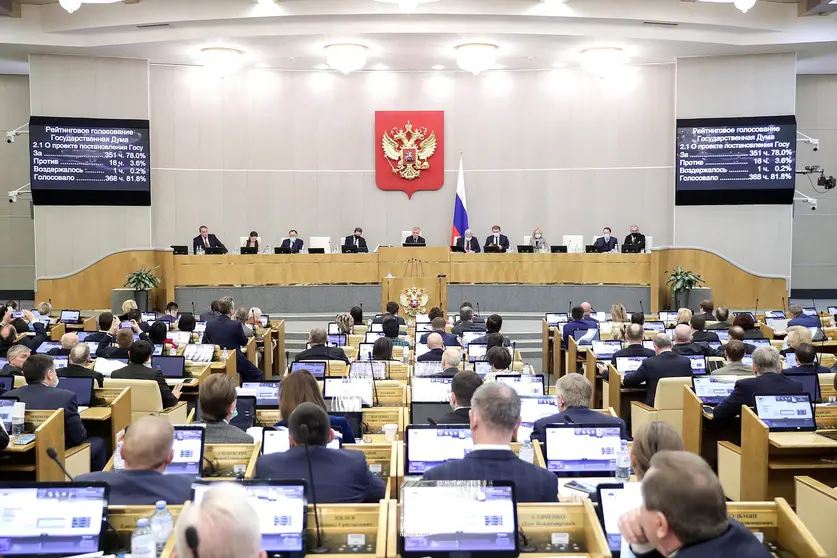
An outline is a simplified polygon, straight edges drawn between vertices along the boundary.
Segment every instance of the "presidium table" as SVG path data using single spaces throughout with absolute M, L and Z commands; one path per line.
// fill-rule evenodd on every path
M 522 253 L 478 254 L 451 253 L 448 247 L 381 247 L 377 253 L 362 254 L 226 255 L 174 256 L 170 248 L 122 251 L 110 254 L 74 273 L 59 277 L 37 278 L 36 300 L 51 300 L 54 308 L 100 309 L 110 307 L 110 290 L 123 286 L 125 274 L 143 267 L 157 267 L 162 283 L 152 294 L 157 308 L 164 308 L 167 301 L 174 300 L 176 287 L 203 286 L 264 286 L 381 284 L 383 301 L 397 299 L 396 294 L 413 287 L 425 290 L 430 296 L 429 305 L 443 303 L 447 284 L 546 285 L 617 285 L 650 287 L 651 312 L 666 308 L 670 297 L 666 281 L 668 271 L 680 266 L 700 274 L 712 289 L 715 305 L 724 304 L 732 308 L 750 308 L 757 297 L 762 308 L 780 308 L 789 293 L 785 277 L 763 276 L 748 272 L 716 253 L 694 248 L 656 248 L 651 253 L 631 254 L 526 254 Z

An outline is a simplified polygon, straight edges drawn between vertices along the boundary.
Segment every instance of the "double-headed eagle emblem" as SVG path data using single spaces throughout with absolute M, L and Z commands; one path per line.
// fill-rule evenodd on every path
M 427 161 L 435 152 L 437 144 L 435 131 L 431 131 L 429 137 L 427 128 L 414 128 L 409 120 L 403 129 L 393 128 L 390 133 L 384 132 L 382 139 L 382 147 L 385 155 L 389 160 L 396 161 L 397 166 L 388 161 L 393 173 L 398 175 L 407 180 L 413 180 L 421 176 L 421 171 L 429 169 L 430 165 Z
M 423 314 L 427 313 L 427 305 L 429 301 L 429 294 L 423 289 L 414 286 L 403 290 L 400 294 L 400 302 L 404 313 L 414 318 L 417 314 Z

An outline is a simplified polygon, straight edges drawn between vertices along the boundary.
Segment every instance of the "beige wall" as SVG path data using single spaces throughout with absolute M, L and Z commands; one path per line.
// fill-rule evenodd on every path
M 32 291 L 34 283 L 34 242 L 30 200 L 20 200 L 14 204 L 7 203 L 6 192 L 20 188 L 29 182 L 28 135 L 19 136 L 13 144 L 6 144 L 5 131 L 15 129 L 29 122 L 29 79 L 25 76 L 0 75 L 0 130 L 4 131 L 0 139 L 0 206 L 0 259 L 0 290 L 21 290 Z

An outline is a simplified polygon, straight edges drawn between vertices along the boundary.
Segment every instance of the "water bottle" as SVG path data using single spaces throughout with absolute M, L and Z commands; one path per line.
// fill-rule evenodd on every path
M 13 404 L 12 417 L 12 436 L 20 436 L 24 434 L 25 410 L 25 402 L 17 402 Z
M 113 454 L 113 469 L 116 471 L 120 471 L 124 470 L 125 466 L 124 460 L 121 453 L 121 449 L 124 442 L 121 439 L 117 444 L 117 446 Z
M 156 547 L 153 535 L 149 525 L 149 520 L 146 518 L 140 518 L 137 522 L 137 530 L 132 534 L 131 541 L 131 554 L 133 558 L 156 558 Z
M 264 250 L 264 254 L 270 254 L 271 252 L 271 246 L 268 244 L 266 244 Z
M 534 370 L 532 366 L 527 362 L 523 364 L 523 374 L 526 375 L 534 375 Z
M 616 459 L 616 472 L 615 474 L 617 481 L 624 482 L 628 482 L 631 474 L 630 453 L 627 441 L 623 440 L 621 442 L 621 448 L 618 453 Z
M 228 349 L 224 348 L 222 353 L 222 357 L 225 362 L 228 358 Z
M 532 444 L 530 440 L 525 440 L 522 444 L 519 453 L 519 458 L 524 461 L 528 463 L 534 463 L 534 449 Z
M 152 535 L 156 544 L 156 548 L 157 556 L 162 555 L 163 550 L 173 530 L 173 519 L 171 514 L 168 509 L 165 501 L 161 500 L 156 503 L 156 509 L 151 518 L 150 522 Z

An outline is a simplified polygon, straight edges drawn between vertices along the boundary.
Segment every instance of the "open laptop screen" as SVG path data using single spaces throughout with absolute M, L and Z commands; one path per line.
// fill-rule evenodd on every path
M 657 333 L 664 333 L 666 330 L 665 323 L 662 321 L 646 321 L 643 325 L 643 331 L 653 331 Z
M 592 345 L 592 349 L 598 360 L 609 360 L 613 357 L 615 353 L 622 349 L 622 341 L 606 340 L 608 341 L 593 341 Z
M 591 345 L 594 341 L 598 341 L 600 338 L 600 332 L 598 328 L 593 328 L 585 330 L 578 329 L 573 332 L 572 336 L 576 341 L 578 345 Z
M 558 410 L 555 396 L 521 396 L 521 423 L 518 432 L 517 441 L 529 440 L 535 423 L 539 419 L 544 418 L 557 413 Z
M 370 376 L 368 377 L 330 377 L 324 378 L 323 393 L 324 398 L 328 399 L 344 397 L 356 397 L 360 399 L 363 406 L 368 407 L 372 407 L 374 403 L 374 379 Z
M 771 318 L 776 319 L 785 319 L 786 315 L 784 311 L 780 310 L 766 310 L 765 313 L 765 318 L 767 319 Z
M 73 485 L 62 483 L 33 484 L 27 483 L 17 486 L 8 485 L 0 487 L 0 548 L 4 556 L 64 556 L 98 552 L 99 542 L 106 525 L 105 521 L 108 502 L 108 487 L 99 483 L 80 483 Z
M 567 323 L 569 320 L 569 315 L 566 313 L 546 313 L 545 316 L 548 325 L 551 327 L 557 326 L 560 323 Z
M 357 360 L 363 361 L 372 360 L 373 351 L 374 343 L 361 343 L 358 345 Z
M 278 453 L 282 453 L 290 449 L 290 444 L 289 429 L 282 427 L 274 429 L 270 428 L 264 428 L 262 432 L 262 446 L 261 451 L 263 455 Z M 333 449 L 340 449 L 341 445 L 340 438 L 336 435 L 333 440 L 327 444 L 327 447 Z
M 706 374 L 706 358 L 701 355 L 685 355 L 689 358 L 693 375 L 701 375 Z
M 411 425 L 406 428 L 406 475 L 421 475 L 428 470 L 436 466 L 451 460 L 463 458 L 473 447 L 472 434 L 469 425 L 441 425 L 435 426 Z
M 543 375 L 499 374 L 498 374 L 495 379 L 496 382 L 506 384 L 510 386 L 521 396 L 540 396 L 544 395 L 544 379 Z
M 616 470 L 616 457 L 621 448 L 621 432 L 618 426 L 605 426 L 551 425 L 546 427 L 546 436 L 545 453 L 547 469 L 558 474 L 569 473 L 591 476 L 613 476 Z
M 62 310 L 60 316 L 60 321 L 64 323 L 73 324 L 77 323 L 80 319 L 80 311 L 74 310 Z
M 616 360 L 617 370 L 621 373 L 631 372 L 637 370 L 643 362 L 647 357 L 635 356 L 633 357 L 617 357 Z
M 623 485 L 607 484 L 598 486 L 597 491 L 600 510 L 600 517 L 602 525 L 608 544 L 609 549 L 613 552 L 619 552 L 624 548 L 621 533 L 619 529 L 619 519 L 628 512 L 641 506 L 642 502 L 641 483 L 637 482 L 630 482 Z M 621 556 L 625 557 L 624 551 Z
M 693 377 L 693 388 L 697 397 L 706 405 L 716 405 L 729 396 L 734 388 L 735 380 L 727 380 L 722 378 L 709 376 L 702 376 L 698 377 Z
M 182 474 L 194 476 L 199 476 L 201 472 L 204 449 L 205 429 L 202 427 L 196 427 L 176 426 L 174 434 L 173 455 L 173 459 L 164 472 L 164 474 Z
M 756 395 L 755 400 L 757 416 L 768 426 L 770 431 L 776 432 L 791 431 L 815 431 L 816 427 L 811 399 L 806 393 L 797 395 Z
M 423 377 L 414 377 L 411 382 L 412 403 L 426 403 L 449 402 L 450 400 L 452 377 L 440 377 L 427 376 Z
M 76 394 L 78 406 L 90 407 L 93 395 L 95 378 L 91 377 L 68 377 L 59 375 L 60 387 L 63 389 L 69 390 Z
M 301 361 L 292 363 L 291 368 L 291 374 L 300 370 L 306 370 L 312 374 L 316 379 L 324 378 L 326 374 L 327 363 L 318 361 Z
M 257 408 L 278 408 L 279 400 L 279 394 L 281 387 L 279 380 L 269 382 L 242 382 L 242 390 L 248 390 L 254 394 L 255 392 Z
M 720 341 L 725 341 L 729 339 L 729 331 L 727 330 L 722 330 L 718 329 L 720 330 L 712 330 L 718 337 Z
M 152 367 L 159 367 L 165 378 L 183 378 L 185 374 L 185 358 L 182 356 L 152 356 L 151 361 Z
M 0 422 L 2 422 L 7 433 L 10 433 L 12 429 L 12 416 L 14 405 L 17 401 L 17 399 L 0 399 Z M 9 376 L 10 381 L 14 379 Z M 0 378 L 1 380 L 6 378 Z

